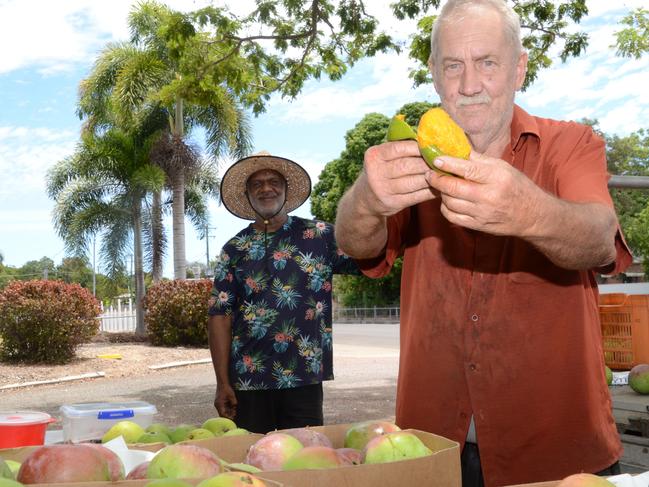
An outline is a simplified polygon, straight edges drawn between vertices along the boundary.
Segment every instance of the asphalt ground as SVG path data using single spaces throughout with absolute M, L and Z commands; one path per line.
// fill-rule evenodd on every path
M 0 392 L 0 410 L 33 410 L 45 412 L 56 418 L 61 418 L 60 405 L 93 402 L 145 401 L 156 406 L 158 411 L 153 421 L 173 425 L 184 423 L 198 424 L 217 414 L 213 406 L 215 387 L 214 375 L 211 363 L 150 371 L 146 375 L 120 379 L 102 378 L 28 387 Z M 334 366 L 335 380 L 324 382 L 324 406 L 325 424 L 339 424 L 371 419 L 394 419 L 395 392 L 398 367 L 398 324 L 334 324 Z M 61 428 L 60 423 L 51 425 L 50 429 Z

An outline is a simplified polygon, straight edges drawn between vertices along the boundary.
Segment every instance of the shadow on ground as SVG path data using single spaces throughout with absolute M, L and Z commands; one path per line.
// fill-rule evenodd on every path
M 153 421 L 173 425 L 182 423 L 201 424 L 204 420 L 217 415 L 213 406 L 215 386 L 211 368 L 195 366 L 190 369 L 164 374 L 153 372 L 150 376 L 137 378 L 126 381 L 113 379 L 99 379 L 83 381 L 72 384 L 31 387 L 3 393 L 2 410 L 33 410 L 46 412 L 56 418 L 61 418 L 60 405 L 101 401 L 116 402 L 145 401 L 156 406 L 158 412 Z M 371 386 L 357 386 L 347 383 L 333 381 L 324 383 L 324 406 L 325 424 L 346 423 L 369 419 L 393 418 L 396 381 L 386 378 Z M 53 424 L 50 429 L 60 429 L 62 424 Z

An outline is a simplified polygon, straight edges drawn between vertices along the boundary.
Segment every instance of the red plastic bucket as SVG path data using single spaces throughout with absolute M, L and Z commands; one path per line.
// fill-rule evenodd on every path
M 56 421 L 47 413 L 32 411 L 0 411 L 0 448 L 13 448 L 25 446 L 44 445 L 45 432 L 49 424 Z

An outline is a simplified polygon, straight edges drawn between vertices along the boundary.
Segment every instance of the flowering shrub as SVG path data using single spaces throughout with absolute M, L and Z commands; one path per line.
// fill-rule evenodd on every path
M 101 312 L 99 303 L 91 293 L 77 284 L 69 284 L 61 281 L 41 280 L 32 281 L 13 281 L 0 292 L 0 357 L 7 361 L 21 361 L 33 363 L 66 363 L 72 359 L 79 344 L 90 341 L 99 331 L 100 323 L 99 316 Z
M 150 342 L 155 345 L 168 346 L 186 345 L 193 346 L 207 346 L 207 318 L 208 303 L 213 282 L 207 279 L 193 281 L 185 280 L 162 281 L 152 286 L 148 289 L 144 300 L 145 322 Z

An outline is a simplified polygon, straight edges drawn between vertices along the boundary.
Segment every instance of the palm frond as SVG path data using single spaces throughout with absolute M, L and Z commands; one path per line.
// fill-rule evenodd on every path
M 123 121 L 129 121 L 133 118 L 129 114 L 136 112 L 149 100 L 151 93 L 156 91 L 163 85 L 168 83 L 170 74 L 168 69 L 155 53 L 148 51 L 137 51 L 123 64 L 118 77 L 115 81 L 113 93 L 114 106 L 119 107 L 118 114 Z
M 155 277 L 156 271 L 161 277 L 162 264 L 166 251 L 168 241 L 166 232 L 162 223 L 162 215 L 161 194 L 159 193 L 153 193 L 150 199 L 150 204 L 147 205 L 143 213 L 143 230 L 144 260 L 150 267 L 151 271 Z
M 249 154 L 252 148 L 251 127 L 248 113 L 238 104 L 231 93 L 225 89 L 214 92 L 209 105 L 197 106 L 189 112 L 190 116 L 190 126 L 200 126 L 205 129 L 206 149 L 212 157 L 217 158 L 228 155 L 240 158 Z
M 126 267 L 125 260 L 128 256 L 128 252 L 132 250 L 130 245 L 132 230 L 132 224 L 129 213 L 122 213 L 120 218 L 115 219 L 108 224 L 105 231 L 102 236 L 102 245 L 100 251 L 100 258 L 106 273 L 110 278 L 114 278 L 120 275 Z
M 123 66 L 138 50 L 133 44 L 126 42 L 109 43 L 101 52 L 94 64 L 90 76 L 82 81 L 79 86 L 77 114 L 81 119 L 86 119 L 86 129 L 94 133 L 98 127 L 103 127 L 110 122 L 113 116 L 111 112 L 112 106 L 110 102 L 115 83 Z

